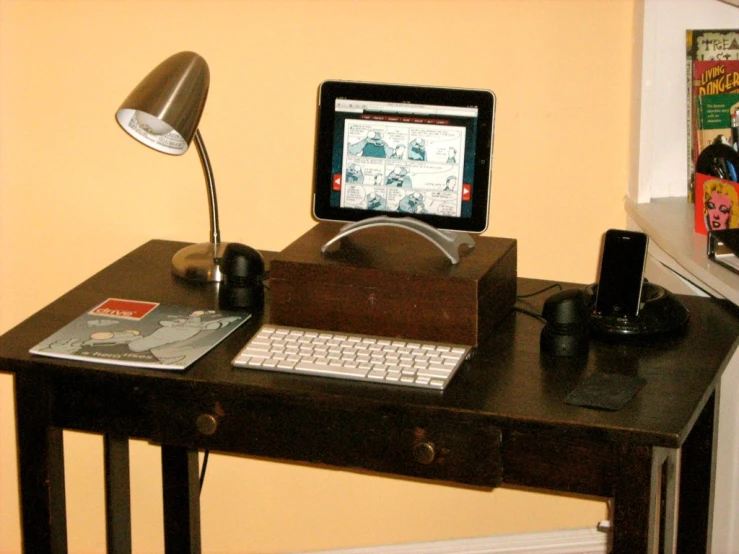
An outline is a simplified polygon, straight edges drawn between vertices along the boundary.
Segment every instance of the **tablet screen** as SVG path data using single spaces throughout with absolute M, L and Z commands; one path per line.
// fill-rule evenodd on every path
M 320 86 L 314 192 L 314 215 L 319 220 L 354 221 L 376 216 L 410 216 L 442 229 L 482 233 L 487 228 L 495 102 L 493 92 L 478 90 L 336 81 L 326 81 Z

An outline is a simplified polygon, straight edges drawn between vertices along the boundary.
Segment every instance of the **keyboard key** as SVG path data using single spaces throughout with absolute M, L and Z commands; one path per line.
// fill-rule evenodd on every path
M 318 375 L 344 376 L 348 378 L 354 377 L 354 378 L 366 376 L 367 371 L 359 368 L 348 368 L 338 365 L 330 365 L 319 363 L 306 363 L 302 362 L 294 365 L 295 372 L 303 372 Z

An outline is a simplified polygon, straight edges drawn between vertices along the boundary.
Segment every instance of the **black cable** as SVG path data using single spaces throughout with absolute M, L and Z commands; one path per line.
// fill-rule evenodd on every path
M 528 298 L 539 295 L 551 289 L 556 288 L 560 291 L 563 289 L 562 285 L 558 283 L 555 283 L 537 291 L 523 295 L 519 295 L 515 298 L 520 299 Z
M 269 290 L 269 281 L 271 269 L 267 271 L 265 271 L 261 277 L 262 284 L 265 290 Z
M 535 318 L 544 323 L 547 323 L 546 319 L 539 314 L 530 310 L 523 308 L 519 306 L 514 306 L 514 308 L 513 309 L 517 311 Z
M 206 470 L 208 462 L 209 456 L 209 450 L 205 450 L 199 479 L 199 488 L 200 486 L 199 494 L 202 493 Z
M 563 286 L 559 283 L 555 283 L 530 293 L 520 295 L 516 296 L 516 301 L 533 297 L 541 294 L 552 289 L 562 290 Z M 540 313 L 535 312 L 529 309 L 514 305 L 514 310 L 515 310 L 535 318 L 544 323 L 547 323 Z

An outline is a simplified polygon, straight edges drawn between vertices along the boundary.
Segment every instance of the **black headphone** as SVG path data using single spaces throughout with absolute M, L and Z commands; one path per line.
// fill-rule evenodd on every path
M 224 276 L 219 298 L 221 307 L 225 309 L 247 309 L 257 312 L 263 310 L 264 300 L 264 290 L 263 281 L 265 266 L 263 258 L 258 251 L 248 246 L 237 243 L 228 243 L 220 263 L 221 271 Z
M 739 182 L 739 153 L 730 146 L 723 143 L 715 143 L 708 146 L 701 152 L 696 161 L 695 172 L 704 174 L 735 182 Z
M 540 352 L 556 356 L 582 356 L 588 353 L 588 309 L 584 291 L 579 289 L 568 289 L 548 297 L 544 303 L 542 315 L 547 322 L 540 335 Z

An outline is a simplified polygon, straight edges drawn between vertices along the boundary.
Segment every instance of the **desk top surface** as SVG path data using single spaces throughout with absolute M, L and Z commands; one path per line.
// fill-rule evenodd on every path
M 539 353 L 540 320 L 520 312 L 511 312 L 493 330 L 443 393 L 316 377 L 287 375 L 233 368 L 230 362 L 262 322 L 262 317 L 254 317 L 187 370 L 173 372 L 61 360 L 31 356 L 27 350 L 88 309 L 110 297 L 139 299 L 208 308 L 217 304 L 217 284 L 201 285 L 181 280 L 170 274 L 170 258 L 184 243 L 151 240 L 86 281 L 0 337 L 0 371 L 53 371 L 78 378 L 92 375 L 137 380 L 144 386 L 151 381 L 195 382 L 203 386 L 226 387 L 248 396 L 292 398 L 330 406 L 382 406 L 479 416 L 499 425 L 513 424 L 567 435 L 674 447 L 681 446 L 690 427 L 713 390 L 725 365 L 733 353 L 739 330 L 739 312 L 730 302 L 694 297 L 681 297 L 692 315 L 686 332 L 681 336 L 665 338 L 648 345 L 606 343 L 593 340 L 586 360 L 548 359 Z M 638 374 L 648 382 L 643 389 L 619 411 L 611 412 L 566 405 L 563 399 L 583 378 L 596 371 Z M 540 290 L 549 283 L 530 279 L 518 279 L 518 295 Z M 548 292 L 520 301 L 518 305 L 539 312 Z

